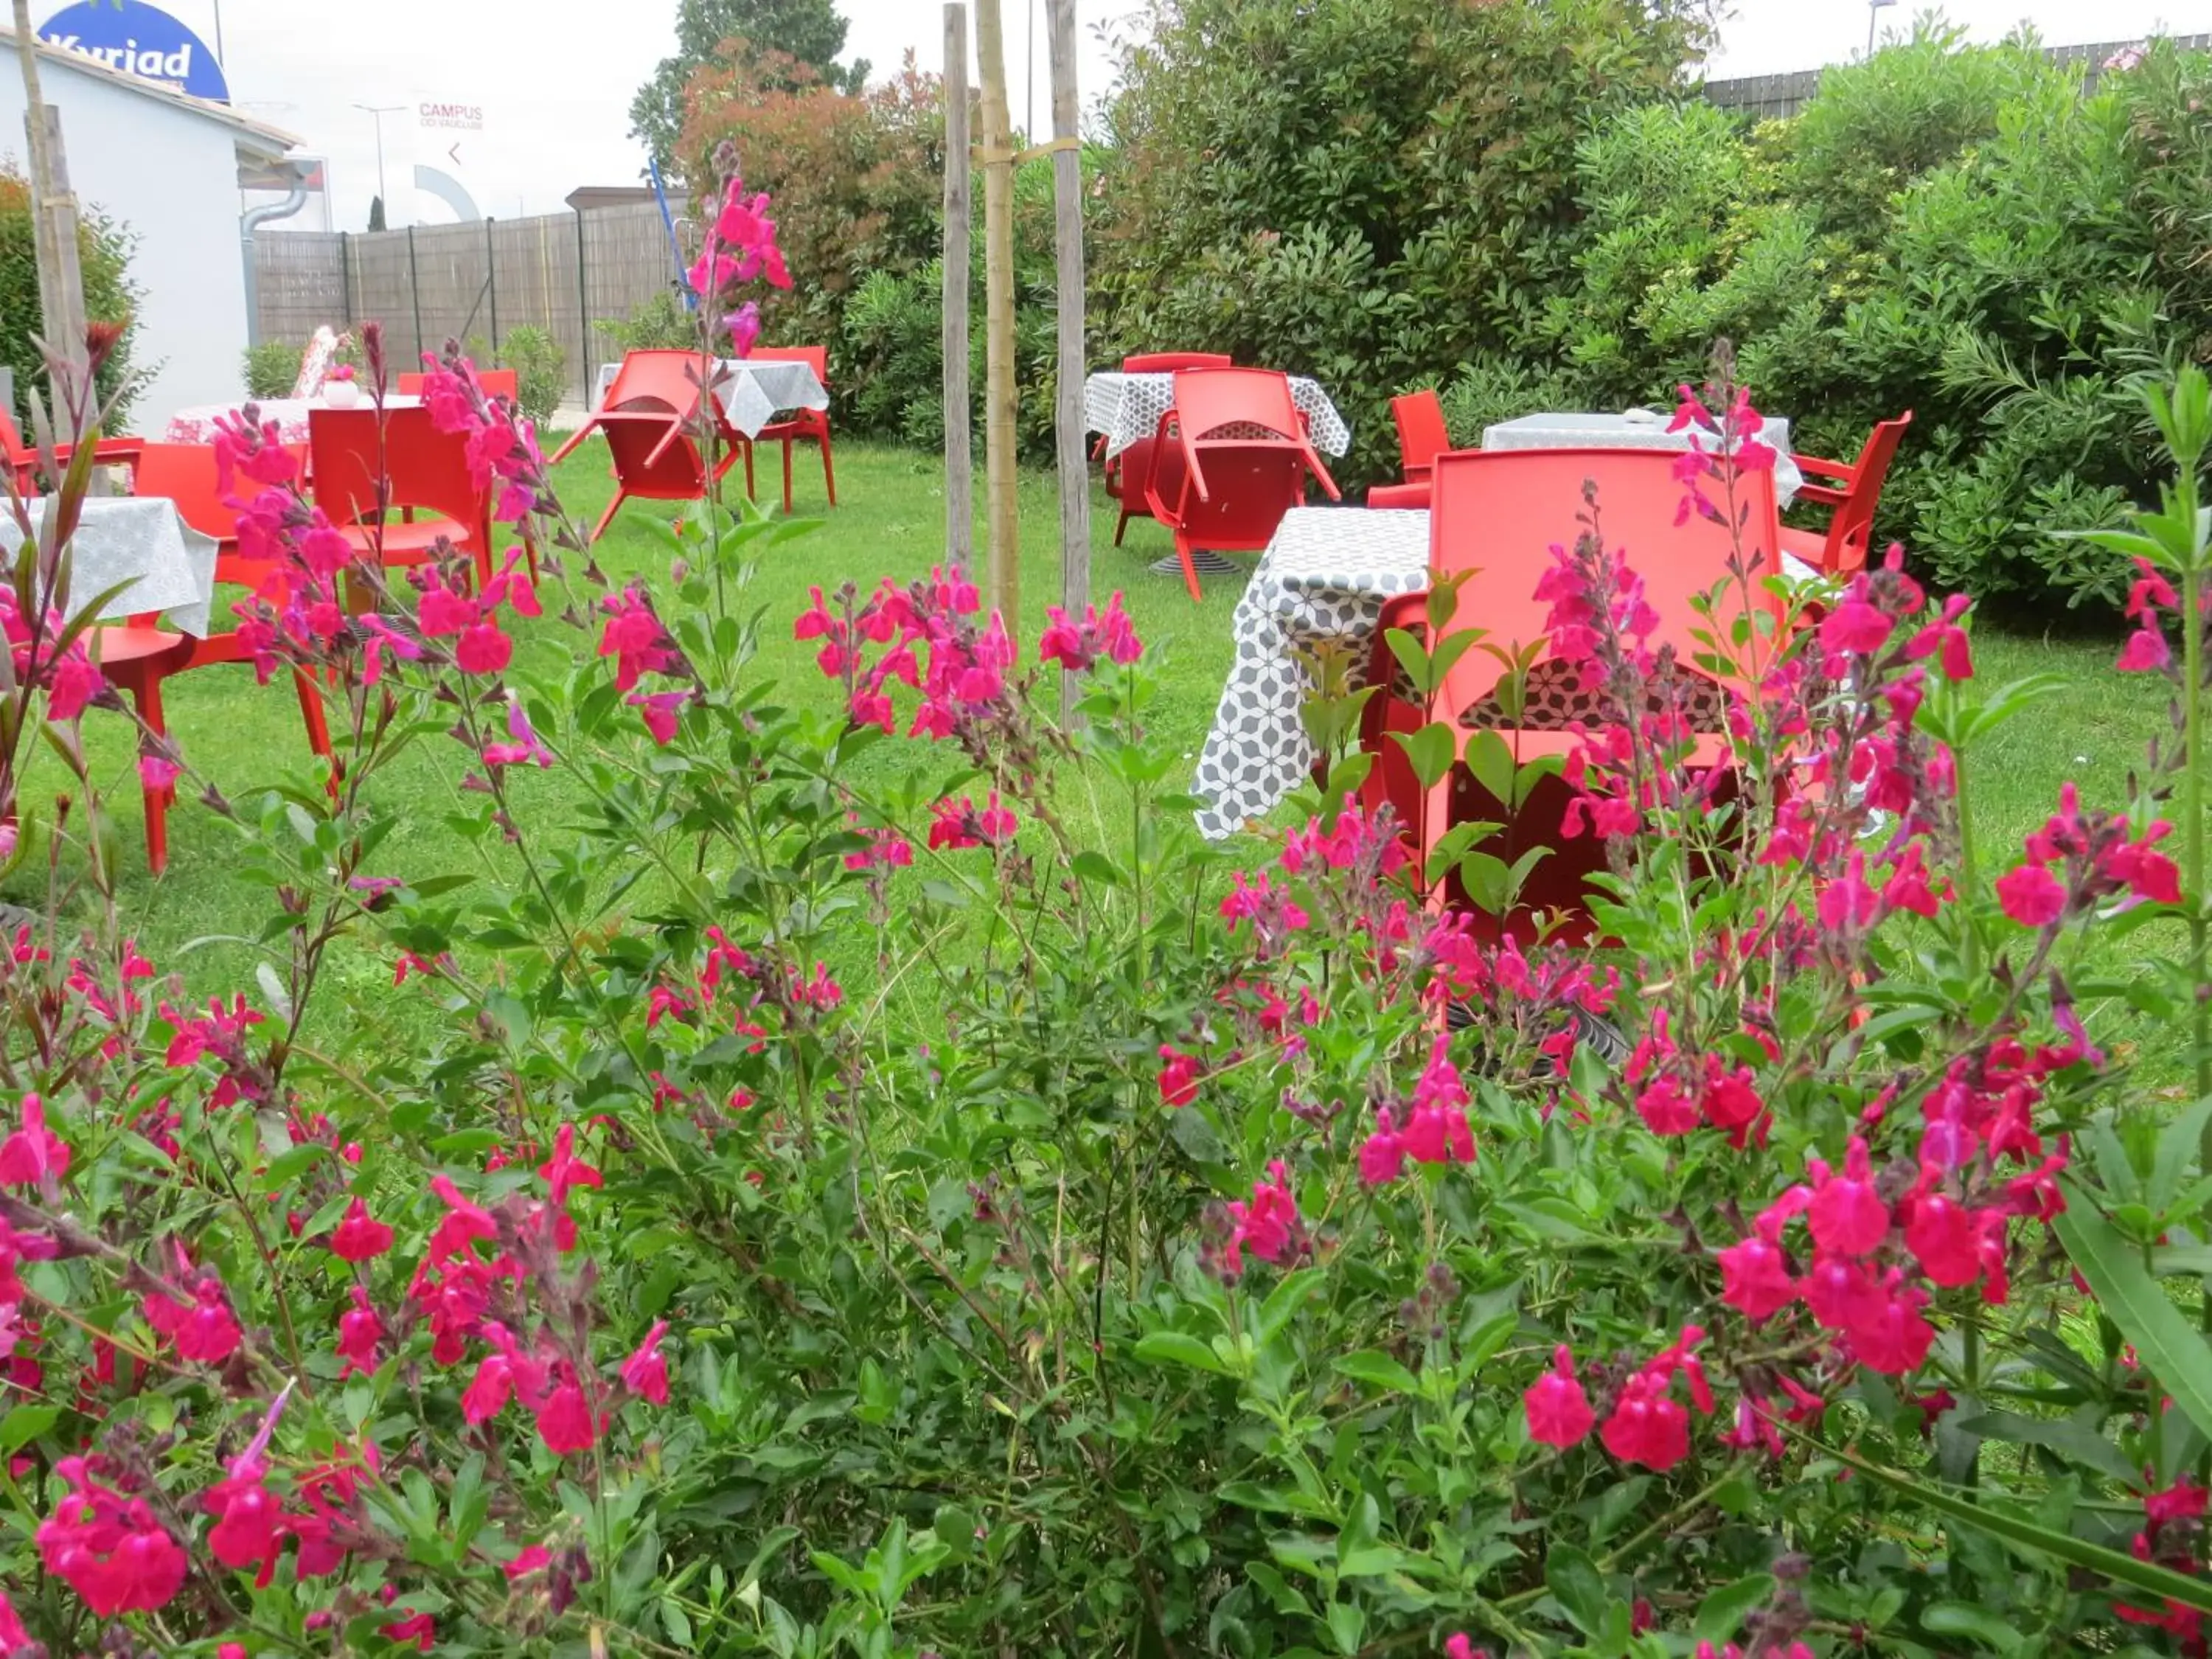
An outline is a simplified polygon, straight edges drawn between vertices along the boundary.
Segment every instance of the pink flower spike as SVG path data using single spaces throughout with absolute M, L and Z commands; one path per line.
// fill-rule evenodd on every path
M 46 1127 L 41 1096 L 35 1092 L 26 1092 L 19 1106 L 20 1127 L 0 1144 L 0 1186 L 35 1186 L 66 1175 L 70 1161 L 70 1147 Z
M 633 1394 L 657 1405 L 667 1405 L 669 1395 L 668 1364 L 659 1346 L 667 1329 L 666 1321 L 655 1322 L 637 1349 L 624 1361 L 620 1372 L 622 1383 Z
M 1585 1391 L 1576 1376 L 1571 1348 L 1564 1343 L 1555 1348 L 1553 1368 L 1540 1376 L 1523 1395 L 1523 1404 L 1531 1437 L 1541 1443 L 1565 1449 L 1577 1444 L 1586 1437 L 1596 1420 Z

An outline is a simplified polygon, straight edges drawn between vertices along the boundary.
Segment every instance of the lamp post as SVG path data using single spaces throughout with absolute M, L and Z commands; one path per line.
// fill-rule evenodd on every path
M 1867 55 L 1870 58 L 1875 49 L 1878 14 L 1881 9 L 1896 4 L 1898 0 L 1868 0 L 1869 16 Z
M 378 197 L 384 204 L 386 215 L 391 211 L 391 204 L 386 191 L 384 154 L 381 137 L 381 118 L 384 113 L 396 112 L 406 107 L 403 106 L 373 106 L 356 104 L 354 107 L 371 115 L 375 127 L 377 155 Z

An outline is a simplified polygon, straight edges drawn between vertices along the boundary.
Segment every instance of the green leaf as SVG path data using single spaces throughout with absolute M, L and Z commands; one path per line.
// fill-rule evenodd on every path
M 1348 1659 L 1359 1653 L 1365 1627 L 1364 1611 L 1355 1602 L 1334 1602 L 1328 1607 L 1327 1615 L 1328 1626 L 1338 1653 Z
M 2212 1437 L 2212 1348 L 2142 1267 L 2138 1254 L 2093 1207 L 2087 1197 L 2073 1182 L 2067 1182 L 2067 1207 L 2052 1224 L 2068 1253 L 2095 1294 L 2102 1310 L 2135 1346 L 2137 1353 L 2191 1421 L 2209 1437 Z
M 1914 1504 L 1931 1508 L 1960 1523 L 1976 1528 L 2004 1543 L 2058 1559 L 2140 1591 L 2154 1599 L 2169 1599 L 2201 1612 L 2212 1613 L 2212 1582 L 2192 1577 L 2137 1559 L 2131 1555 L 2051 1530 L 2004 1510 L 1959 1497 L 1923 1474 L 1908 1474 L 1869 1462 L 1851 1454 L 1832 1448 L 1787 1424 L 1779 1425 L 1784 1432 Z
M 2163 1218 L 2172 1208 L 2185 1176 L 2197 1160 L 2205 1123 L 2212 1115 L 2212 1097 L 2207 1097 L 2184 1109 L 2169 1121 L 2160 1134 L 2154 1166 L 2148 1184 L 2147 1200 L 2151 1208 Z
M 1109 858 L 1096 849 L 1085 849 L 1074 855 L 1071 861 L 1071 867 L 1076 875 L 1086 880 L 1113 885 L 1122 884 L 1122 873 Z
M 1705 1596 L 1698 1607 L 1692 1634 L 1698 1640 L 1720 1645 L 1733 1640 L 1741 1629 L 1746 1614 L 1771 1599 L 1777 1582 L 1771 1573 L 1756 1573 L 1720 1587 Z
M 2033 1419 L 2002 1412 L 1990 1412 L 1958 1425 L 1963 1433 L 1997 1441 L 2043 1447 L 2081 1467 L 2100 1472 L 2120 1482 L 2133 1483 L 2141 1474 L 2115 1445 L 2089 1424 L 2075 1419 Z
M 1408 763 L 1424 789 L 1434 787 L 1449 769 L 1455 757 L 1456 737 L 1450 725 L 1438 720 L 1412 732 L 1392 732 L 1389 735 L 1404 749 Z
M 2022 1642 L 2021 1635 L 1997 1616 L 1975 1605 L 1956 1601 L 1944 1601 L 1931 1605 L 1921 1615 L 1922 1628 L 1931 1635 L 1970 1638 L 1996 1652 L 2008 1654 L 2018 1650 Z
M 1235 1374 L 1211 1347 L 1197 1338 L 1180 1332 L 1156 1332 L 1140 1339 L 1134 1347 L 1133 1357 L 1140 1362 L 1153 1364 L 1175 1364 L 1225 1376 Z
M 25 1404 L 12 1407 L 0 1421 L 0 1456 L 10 1456 L 26 1444 L 51 1430 L 60 1416 L 58 1408 L 52 1406 Z
M 1464 752 L 1467 764 L 1479 783 L 1510 811 L 1516 806 L 1514 757 L 1504 738 L 1496 731 L 1484 730 L 1470 735 Z
M 1380 1351 L 1366 1350 L 1344 1356 L 1336 1361 L 1334 1368 L 1342 1375 L 1373 1387 L 1411 1394 L 1420 1392 L 1419 1378 L 1400 1361 Z
M 1552 1594 L 1571 1620 L 1586 1635 L 1595 1637 L 1601 1632 L 1609 1598 L 1602 1575 L 1587 1553 L 1570 1544 L 1554 1543 L 1547 1559 L 1547 1582 Z

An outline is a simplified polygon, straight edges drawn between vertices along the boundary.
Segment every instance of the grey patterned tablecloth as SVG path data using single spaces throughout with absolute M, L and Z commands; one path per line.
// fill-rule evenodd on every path
M 1311 680 L 1295 648 L 1334 641 L 1358 642 L 1371 637 L 1387 599 L 1425 591 L 1429 584 L 1430 514 L 1421 510 L 1315 507 L 1288 511 L 1238 603 L 1232 623 L 1235 657 L 1214 720 L 1198 762 L 1194 793 L 1212 803 L 1196 819 L 1202 835 L 1218 840 L 1262 817 L 1294 788 L 1313 763 L 1314 750 L 1299 714 Z
M 1580 412 L 1547 412 L 1529 415 L 1487 427 L 1480 447 L 1486 451 L 1547 448 L 1609 447 L 1683 451 L 1688 447 L 1689 432 L 1668 432 L 1670 415 L 1641 418 L 1625 413 Z M 1790 422 L 1785 417 L 1765 418 L 1759 437 L 1776 451 L 1775 483 L 1778 504 L 1787 507 L 1805 481 L 1790 447 Z M 1704 447 L 1713 447 L 1709 434 Z
M 722 375 L 715 390 L 731 427 L 749 438 L 757 435 L 781 410 L 794 409 L 824 410 L 830 406 L 826 388 L 808 363 L 784 360 L 724 359 L 717 362 Z M 621 365 L 617 363 L 599 366 L 592 408 L 601 408 Z
M 1139 440 L 1155 436 L 1160 418 L 1173 404 L 1173 374 L 1092 373 L 1084 386 L 1085 429 L 1106 435 L 1108 458 L 1118 454 Z M 1326 455 L 1341 455 L 1349 449 L 1350 430 L 1321 386 L 1308 377 L 1291 376 L 1290 387 L 1294 404 L 1309 416 L 1313 446 Z
M 118 621 L 140 613 L 164 613 L 171 625 L 198 638 L 207 635 L 218 544 L 213 539 L 184 524 L 169 500 L 157 496 L 87 499 L 72 539 L 71 606 L 80 605 L 119 583 L 130 583 L 100 614 L 99 621 Z M 10 512 L 0 511 L 0 551 L 11 556 L 20 549 L 23 537 Z M 42 523 L 46 497 L 27 503 L 34 532 Z
M 1201 835 L 1218 840 L 1265 817 L 1309 775 L 1316 757 L 1300 712 L 1313 684 L 1298 651 L 1329 641 L 1351 647 L 1363 662 L 1386 600 L 1428 589 L 1431 515 L 1425 510 L 1334 507 L 1291 508 L 1255 568 L 1231 621 L 1235 657 L 1198 763 L 1193 792 L 1211 804 L 1195 816 Z M 1818 582 L 1818 571 L 1785 553 L 1784 573 L 1796 582 Z

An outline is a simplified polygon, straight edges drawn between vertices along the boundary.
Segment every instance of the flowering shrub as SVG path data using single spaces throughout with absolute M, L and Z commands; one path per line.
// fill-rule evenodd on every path
M 240 615 L 265 667 L 309 666 L 331 701 L 339 753 L 328 793 L 233 806 L 270 892 L 269 967 L 252 990 L 189 1007 L 107 914 L 81 938 L 52 916 L 0 952 L 9 1096 L 0 1148 L 0 1454 L 9 1458 L 2 1652 L 320 1653 L 1550 1653 L 1730 1656 L 2199 1650 L 2212 1358 L 2156 1274 L 2198 1275 L 2207 1085 L 2169 1121 L 2140 1109 L 2109 1030 L 2125 1003 L 2203 1028 L 2202 775 L 2152 769 L 2124 816 L 2067 799 L 2018 855 L 1977 845 L 1964 811 L 1974 740 L 2033 699 L 1974 679 L 1970 617 L 1887 565 L 1820 594 L 1794 594 L 1745 552 L 1731 579 L 1776 601 L 1677 661 L 1622 550 L 1587 526 L 1546 579 L 1557 649 L 1607 702 L 1565 767 L 1608 854 L 1601 951 L 1424 902 L 1388 805 L 1328 801 L 1277 842 L 1206 848 L 1148 728 L 1157 684 L 1117 601 L 1018 641 L 960 571 L 820 592 L 799 618 L 835 706 L 761 678 L 744 575 L 791 530 L 712 503 L 688 514 L 665 580 L 612 589 L 558 515 L 529 424 L 484 398 L 455 352 L 425 386 L 514 534 L 481 592 L 450 559 L 401 591 L 300 497 L 281 447 L 241 422 L 222 447 L 269 580 Z M 2195 492 L 2212 398 L 2194 374 L 2159 409 L 2180 481 L 2122 550 L 2145 558 L 2144 627 L 2179 630 L 2184 758 L 2196 756 L 2205 546 Z M 379 936 L 436 1037 L 416 1051 L 321 1054 L 301 1038 L 331 940 Z M 419 750 L 450 767 L 458 876 L 388 867 L 376 779 Z M 111 696 L 61 634 L 18 621 L 10 736 Z M 1716 451 L 1684 465 L 1691 509 L 1732 518 L 1753 414 L 1735 401 L 1685 406 Z M 1724 685 L 1733 793 L 1716 791 L 1674 699 L 1686 671 Z M 32 559 L 16 617 L 70 613 L 57 562 Z M 586 809 L 538 812 L 532 780 L 556 769 Z M 1074 674 L 1081 722 L 1046 717 Z

